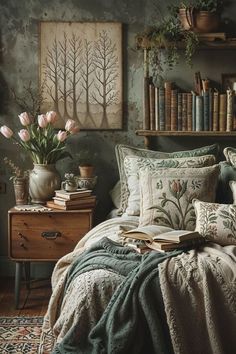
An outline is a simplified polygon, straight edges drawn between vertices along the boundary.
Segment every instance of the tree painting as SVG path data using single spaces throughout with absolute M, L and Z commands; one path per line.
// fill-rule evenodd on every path
M 43 105 L 40 111 L 56 110 L 59 116 L 58 127 L 64 126 L 65 121 L 69 118 L 76 120 L 79 124 L 81 129 L 101 129 L 105 130 L 110 129 L 122 129 L 122 62 L 121 23 L 95 23 L 89 22 L 73 23 L 61 22 L 63 23 L 47 22 L 42 22 L 40 28 L 40 81 L 44 86 L 43 95 Z

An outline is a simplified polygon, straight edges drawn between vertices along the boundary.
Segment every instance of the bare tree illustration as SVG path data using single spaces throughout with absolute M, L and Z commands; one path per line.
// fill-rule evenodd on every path
M 107 107 L 117 102 L 118 93 L 116 90 L 116 79 L 118 76 L 118 58 L 115 53 L 117 49 L 115 44 L 112 44 L 111 40 L 108 36 L 107 31 L 103 30 L 99 35 L 98 41 L 94 43 L 94 52 L 93 57 L 94 69 L 95 81 L 94 86 L 94 90 L 92 93 L 92 97 L 95 102 L 102 107 L 103 115 L 100 127 L 104 129 L 108 129 L 108 124 Z
M 58 42 L 60 52 L 59 65 L 59 71 L 58 75 L 61 80 L 61 84 L 59 87 L 59 91 L 61 95 L 61 97 L 59 97 L 59 101 L 61 99 L 63 103 L 64 108 L 63 119 L 66 120 L 69 118 L 68 107 L 68 98 L 70 94 L 70 87 L 68 87 L 69 78 L 68 57 L 68 41 L 66 32 L 64 30 L 63 36 L 63 40 Z
M 84 42 L 83 66 L 81 70 L 81 75 L 82 81 L 81 83 L 83 88 L 85 92 L 86 112 L 86 118 L 91 120 L 93 125 L 96 126 L 96 125 L 90 112 L 90 104 L 89 100 L 90 96 L 90 89 L 93 82 L 93 78 L 92 80 L 91 75 L 92 74 L 94 70 L 93 59 L 93 49 L 92 42 L 85 39 Z
M 81 69 L 82 65 L 82 56 L 83 52 L 82 43 L 81 39 L 73 33 L 71 38 L 69 39 L 70 49 L 67 55 L 68 55 L 69 64 L 68 68 L 71 74 L 70 78 L 71 88 L 70 94 L 69 94 L 72 101 L 72 117 L 79 122 L 80 126 L 82 126 L 82 124 L 78 116 L 78 112 L 77 105 L 81 97 L 83 90 L 78 88 L 78 84 L 79 84 L 81 78 L 80 75 L 78 75 Z
M 46 91 L 51 98 L 54 104 L 54 108 L 53 109 L 59 113 L 59 80 L 60 62 L 59 64 L 60 58 L 60 53 L 57 42 L 56 38 L 55 37 L 52 46 L 52 48 L 47 48 L 47 56 L 44 64 L 43 65 L 45 80 Z

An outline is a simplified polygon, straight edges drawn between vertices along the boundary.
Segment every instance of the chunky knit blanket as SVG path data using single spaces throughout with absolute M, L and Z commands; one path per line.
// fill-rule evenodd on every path
M 149 288 L 148 293 L 151 298 L 157 296 L 160 301 L 158 306 L 158 299 L 152 311 L 157 311 L 163 300 L 165 311 L 165 315 L 157 317 L 162 321 L 160 327 L 165 326 L 165 316 L 168 326 L 168 331 L 159 332 L 159 336 L 162 340 L 163 347 L 167 332 L 169 332 L 174 353 L 179 354 L 232 354 L 236 347 L 236 246 L 221 246 L 214 244 L 200 247 L 196 250 L 191 250 L 169 258 L 158 263 L 159 277 L 157 272 L 154 278 L 160 281 L 161 294 L 157 290 L 157 286 L 153 289 Z M 138 218 L 132 217 L 123 217 L 106 221 L 93 229 L 79 242 L 74 251 L 62 258 L 56 265 L 52 278 L 53 291 L 45 317 L 39 354 L 52 353 L 46 350 L 43 345 L 45 336 L 54 335 L 57 349 L 74 325 L 81 323 L 75 336 L 87 338 L 90 346 L 96 344 L 104 346 L 104 341 L 100 342 L 99 337 L 104 336 L 104 340 L 108 343 L 107 333 L 111 327 L 112 336 L 116 337 L 116 325 L 121 316 L 124 326 L 127 322 L 127 330 L 132 322 L 128 315 L 133 312 L 133 302 L 129 303 L 128 310 L 117 312 L 118 320 L 114 322 L 108 315 L 109 303 L 118 289 L 126 285 L 135 293 L 135 290 L 128 281 L 129 277 L 125 273 L 113 271 L 112 267 L 105 267 L 80 273 L 73 272 L 71 265 L 75 262 L 79 255 L 104 237 L 118 242 L 120 228 L 135 228 L 138 224 Z M 145 287 L 142 292 L 138 293 L 138 302 L 146 296 Z M 138 333 L 133 341 L 134 345 L 139 342 L 140 335 Z M 165 353 L 160 343 L 160 350 L 155 353 Z M 114 302 L 122 310 L 122 302 Z M 144 322 L 146 327 L 144 312 L 140 325 Z M 143 332 L 147 339 L 149 334 Z M 114 341 L 120 341 L 118 336 Z M 76 353 L 83 354 L 83 350 Z M 129 269 L 131 275 L 133 270 Z

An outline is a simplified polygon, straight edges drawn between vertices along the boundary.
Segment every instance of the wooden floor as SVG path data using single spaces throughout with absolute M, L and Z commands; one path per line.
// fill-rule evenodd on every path
M 14 278 L 4 278 L 0 277 L 0 316 L 44 316 L 45 312 L 46 312 L 48 303 L 51 293 L 50 279 L 44 280 L 32 280 L 30 290 L 27 290 L 25 284 L 22 283 L 21 289 L 20 300 L 20 309 L 16 310 L 14 304 Z

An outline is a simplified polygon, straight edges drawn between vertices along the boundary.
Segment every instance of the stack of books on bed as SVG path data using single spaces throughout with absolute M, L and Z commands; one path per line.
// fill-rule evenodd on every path
M 175 230 L 171 229 L 167 231 L 160 231 L 160 226 L 156 225 L 150 225 L 148 226 L 138 227 L 138 228 L 127 231 L 122 232 L 120 235 L 123 244 L 134 248 L 137 252 L 142 253 L 150 249 L 158 251 L 166 252 L 171 251 L 177 249 L 194 248 L 205 243 L 207 240 L 196 231 L 180 230 Z
M 48 201 L 47 203 L 47 207 L 64 210 L 72 210 L 81 209 L 92 208 L 95 206 L 96 202 L 96 196 L 92 194 L 92 190 L 81 189 L 73 192 L 68 192 L 64 190 L 56 190 L 52 201 Z

